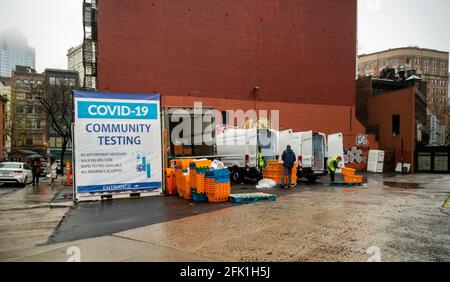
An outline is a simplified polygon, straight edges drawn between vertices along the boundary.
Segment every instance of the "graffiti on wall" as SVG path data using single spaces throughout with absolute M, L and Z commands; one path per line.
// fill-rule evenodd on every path
M 363 149 L 357 147 L 353 147 L 346 151 L 344 158 L 345 159 L 345 163 L 349 164 L 354 163 L 358 164 L 363 163 L 367 163 L 367 157 L 363 155 Z
M 368 135 L 360 133 L 356 136 L 355 144 L 358 146 L 369 146 L 369 144 Z
M 362 133 L 358 133 L 355 140 L 355 145 L 349 148 L 345 149 L 344 160 L 347 167 L 353 168 L 359 171 L 367 170 L 367 164 L 368 154 L 370 149 L 369 145 L 369 140 L 368 135 Z

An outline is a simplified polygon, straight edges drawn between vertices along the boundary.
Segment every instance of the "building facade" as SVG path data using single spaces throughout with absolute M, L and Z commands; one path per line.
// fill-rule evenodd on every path
M 0 101 L 1 105 L 0 114 L 0 129 L 1 141 L 0 141 L 2 149 L 0 152 L 2 155 L 2 159 L 5 159 L 7 156 L 7 152 L 11 151 L 11 137 L 10 133 L 11 123 L 10 110 L 11 90 L 11 86 L 6 85 L 0 81 Z
M 78 72 L 79 76 L 79 84 L 80 86 L 84 85 L 84 76 L 83 55 L 83 46 L 81 43 L 79 46 L 73 47 L 69 49 L 67 54 L 68 62 L 68 70 L 70 70 Z
M 425 127 L 427 120 L 427 83 L 418 78 L 411 78 L 407 80 L 398 79 L 380 79 L 369 76 L 365 77 L 360 77 L 357 81 L 357 91 L 356 95 L 357 113 L 357 117 L 366 127 L 367 133 L 374 134 L 381 150 L 385 150 L 385 159 L 384 172 L 391 172 L 395 170 L 398 163 L 405 163 L 411 165 L 411 171 L 414 171 L 415 165 L 415 155 L 416 149 L 429 144 L 430 133 Z
M 44 75 L 37 73 L 33 68 L 21 66 L 17 66 L 13 73 L 12 80 L 10 105 L 11 123 L 11 150 L 22 149 L 34 151 L 45 155 L 47 148 L 47 142 L 46 129 L 47 131 L 46 115 L 38 99 L 32 89 L 36 85 L 42 85 L 45 79 Z
M 440 126 L 447 127 L 448 123 L 449 67 L 449 53 L 436 50 L 413 47 L 408 47 L 404 48 L 397 48 L 370 54 L 365 54 L 358 56 L 358 75 L 361 76 L 371 75 L 378 76 L 384 67 L 396 67 L 399 65 L 405 65 L 406 69 L 417 70 L 417 74 L 429 85 L 427 91 L 428 115 L 430 120 L 431 115 L 435 115 L 438 119 Z
M 226 1 L 168 1 L 158 0 L 152 1 L 136 0 L 131 6 L 127 0 L 112 0 L 98 2 L 98 67 L 98 88 L 102 91 L 141 93 L 161 93 L 163 107 L 181 107 L 192 108 L 196 101 L 202 102 L 205 108 L 213 108 L 220 111 L 233 110 L 280 110 L 280 128 L 301 131 L 313 130 L 328 133 L 344 132 L 346 145 L 353 145 L 356 134 L 366 132 L 355 116 L 355 94 L 356 28 L 357 0 L 343 1 L 337 5 L 335 0 L 308 1 L 260 0 L 236 1 L 232 6 Z
M 0 34 L 0 76 L 5 77 L 11 77 L 14 69 L 16 65 L 26 66 L 35 69 L 35 49 L 29 46 L 28 45 L 26 38 L 17 31 L 13 30 L 8 30 Z

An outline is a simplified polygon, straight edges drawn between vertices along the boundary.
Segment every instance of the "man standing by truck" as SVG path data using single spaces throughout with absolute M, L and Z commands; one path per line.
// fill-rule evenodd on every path
M 292 183 L 292 170 L 294 166 L 294 164 L 296 160 L 296 156 L 292 149 L 290 145 L 288 145 L 286 150 L 284 151 L 282 155 L 282 159 L 284 163 L 283 165 L 282 178 L 282 187 L 286 187 L 285 181 L 286 177 L 286 172 L 288 175 L 288 181 L 287 187 L 291 187 Z
M 331 182 L 334 183 L 335 181 L 335 174 L 337 169 L 339 169 L 339 164 L 342 160 L 342 157 L 340 156 L 336 156 L 338 157 L 333 157 L 328 163 L 328 169 L 330 173 Z

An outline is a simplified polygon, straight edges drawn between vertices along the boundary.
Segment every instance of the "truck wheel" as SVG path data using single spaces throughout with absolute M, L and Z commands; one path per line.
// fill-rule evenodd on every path
M 241 183 L 242 181 L 242 175 L 239 169 L 240 168 L 234 167 L 231 171 L 230 175 L 231 181 L 231 182 L 236 183 Z
M 309 182 L 312 183 L 316 182 L 318 178 L 317 176 L 309 176 L 307 177 L 306 177 Z

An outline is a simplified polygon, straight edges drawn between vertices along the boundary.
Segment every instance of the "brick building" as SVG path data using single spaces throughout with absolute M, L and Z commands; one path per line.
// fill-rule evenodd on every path
M 10 109 L 11 121 L 11 150 L 22 149 L 29 150 L 44 154 L 46 150 L 46 145 L 47 141 L 46 134 L 46 115 L 39 102 L 31 89 L 33 85 L 42 85 L 45 79 L 43 74 L 40 74 L 30 67 L 16 66 L 16 69 L 12 72 Z
M 427 83 L 414 75 L 408 79 L 403 80 L 396 77 L 395 79 L 375 78 L 371 76 L 361 77 L 357 80 L 356 102 L 357 108 L 356 113 L 358 118 L 367 129 L 367 133 L 375 135 L 380 149 L 385 151 L 385 163 L 384 170 L 388 172 L 395 170 L 397 164 L 403 162 L 411 165 L 412 171 L 414 171 L 415 165 L 415 153 L 417 148 L 428 144 L 430 132 L 425 127 L 427 120 Z
M 449 53 L 441 51 L 415 47 L 407 47 L 405 48 L 397 48 L 369 54 L 365 54 L 358 56 L 358 75 L 362 76 L 369 75 L 378 76 L 382 69 L 389 66 L 395 68 L 399 65 L 405 65 L 406 69 L 413 70 L 417 70 L 417 74 L 422 78 L 422 80 L 428 83 L 428 87 L 427 91 L 428 95 L 427 99 L 428 107 L 428 117 L 433 114 L 437 116 L 440 124 L 447 128 L 448 124 L 448 99 L 449 67 Z
M 280 127 L 284 129 L 291 128 L 296 131 L 316 130 L 326 133 L 344 132 L 346 147 L 354 146 L 357 133 L 364 133 L 365 129 L 355 117 L 355 81 L 357 1 L 321 0 L 317 1 L 297 0 L 250 0 L 232 2 L 215 0 L 145 1 L 108 0 L 99 2 L 97 24 L 92 30 L 98 31 L 98 88 L 102 91 L 129 92 L 134 93 L 152 92 L 161 94 L 163 107 L 193 107 L 195 101 L 202 101 L 204 107 L 217 109 L 221 111 L 238 109 L 247 110 L 280 110 Z M 256 85 L 259 91 L 254 91 Z

